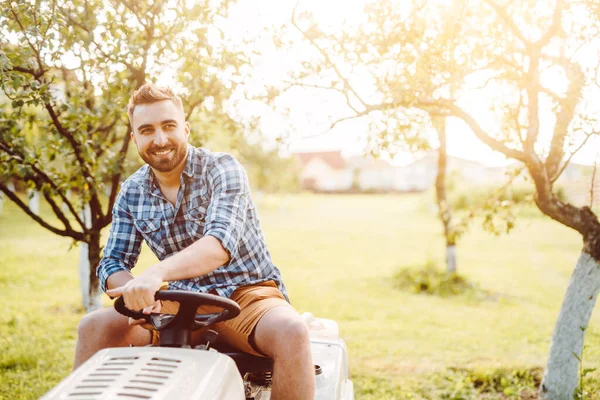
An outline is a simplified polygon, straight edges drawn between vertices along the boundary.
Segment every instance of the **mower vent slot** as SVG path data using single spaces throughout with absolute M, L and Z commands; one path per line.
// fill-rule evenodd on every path
M 161 379 L 168 379 L 168 376 L 155 375 L 149 374 L 136 374 L 136 377 L 145 377 Z
M 109 377 L 112 376 L 117 377 L 121 375 L 117 373 L 101 373 L 103 372 L 98 373 L 94 372 L 96 373 L 90 373 L 89 376 Z
M 89 396 L 100 395 L 103 393 L 101 392 L 75 392 L 77 393 L 72 393 L 68 395 L 70 396 Z
M 134 383 L 144 383 L 156 385 L 162 385 L 165 383 L 161 382 L 153 381 L 138 379 L 133 379 L 129 382 Z
M 89 379 L 82 379 L 82 382 L 90 382 L 94 383 L 99 382 L 114 382 L 114 379 L 93 379 L 87 378 Z
M 166 364 L 158 363 L 147 363 L 146 365 L 150 366 L 154 366 L 170 368 L 176 368 L 179 366 L 175 365 Z
M 97 385 L 99 384 L 88 385 L 82 384 L 84 385 L 78 385 L 77 384 L 76 389 L 98 389 L 107 388 L 110 386 L 107 384 L 101 385 L 103 384 Z
M 116 362 L 110 361 L 104 363 L 103 366 L 121 366 L 134 365 L 134 363 L 132 362 Z
M 142 387 L 132 386 L 125 386 L 122 388 L 127 389 L 132 389 L 136 390 L 149 391 L 155 392 L 159 389 L 153 388 Z
M 153 360 L 151 361 L 162 361 L 166 362 L 181 363 L 181 360 L 173 359 L 161 358 L 155 357 L 151 359 Z
M 95 371 L 126 371 L 127 369 L 128 368 L 124 368 L 108 367 L 100 367 Z
M 114 357 L 109 359 L 110 361 L 117 360 L 136 360 L 140 358 L 136 356 L 132 356 L 130 357 Z
M 173 372 L 172 370 L 164 370 L 148 368 L 141 368 L 142 371 L 156 372 L 163 373 L 169 373 L 169 374 Z
M 123 393 L 118 393 L 116 394 L 120 397 L 129 397 L 145 399 L 150 399 L 151 397 L 149 396 L 137 394 Z

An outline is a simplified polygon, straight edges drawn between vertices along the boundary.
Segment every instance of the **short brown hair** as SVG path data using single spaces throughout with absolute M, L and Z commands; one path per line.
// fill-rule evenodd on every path
M 169 87 L 162 87 L 156 86 L 150 83 L 145 83 L 133 93 L 129 101 L 127 109 L 130 123 L 132 125 L 132 118 L 134 110 L 137 105 L 148 104 L 154 103 L 159 101 L 170 100 L 183 111 L 183 103 L 180 97 L 175 94 Z

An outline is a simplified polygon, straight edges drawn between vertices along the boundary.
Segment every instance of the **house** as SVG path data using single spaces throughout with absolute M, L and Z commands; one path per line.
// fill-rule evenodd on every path
M 398 167 L 394 176 L 393 189 L 400 192 L 411 191 L 423 191 L 428 189 L 434 185 L 437 176 L 438 164 L 438 152 L 429 152 L 423 157 L 403 167 Z M 455 175 L 462 179 L 474 184 L 486 184 L 488 180 L 485 167 L 478 162 L 464 159 L 452 156 L 447 156 L 447 167 L 446 165 L 447 176 Z
M 300 179 L 302 189 L 325 192 L 341 192 L 353 190 L 385 192 L 396 192 L 425 191 L 434 185 L 437 174 L 437 164 L 438 156 L 437 152 L 432 152 L 406 166 L 394 166 L 383 160 L 370 157 L 354 156 L 345 161 L 338 150 L 337 151 L 295 153 L 300 165 Z M 455 157 L 448 156 L 447 163 L 448 174 L 456 174 L 474 184 L 489 183 L 485 167 L 480 163 Z
M 300 182 L 303 189 L 326 192 L 334 192 L 347 191 L 351 189 L 353 182 L 353 175 L 352 170 L 348 168 L 339 151 L 329 151 L 327 152 L 314 152 L 294 153 L 300 164 Z
M 353 180 L 353 189 L 359 189 L 362 191 L 379 191 L 388 192 L 394 190 L 393 184 L 397 169 L 384 160 L 368 157 L 354 156 L 347 159 L 347 166 L 352 170 Z

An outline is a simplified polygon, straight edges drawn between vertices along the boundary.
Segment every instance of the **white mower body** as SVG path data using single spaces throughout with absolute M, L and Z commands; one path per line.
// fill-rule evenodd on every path
M 100 351 L 45 395 L 41 400 L 89 400 L 112 399 L 118 400 L 135 399 L 243 400 L 249 398 L 257 400 L 268 400 L 270 396 L 270 384 L 249 395 L 250 387 L 240 374 L 232 358 L 213 349 L 206 350 L 160 347 L 130 347 L 128 348 L 111 348 Z M 345 343 L 338 335 L 337 323 L 331 320 L 315 318 L 308 314 L 302 315 L 310 329 L 313 363 L 321 368 L 316 367 L 315 383 L 316 389 L 315 400 L 354 400 L 353 385 L 349 378 L 347 354 Z

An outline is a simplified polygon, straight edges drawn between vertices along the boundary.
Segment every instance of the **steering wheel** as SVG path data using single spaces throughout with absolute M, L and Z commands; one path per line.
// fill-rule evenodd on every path
M 149 315 L 141 312 L 128 309 L 125 305 L 123 297 L 118 297 L 114 303 L 114 308 L 121 314 L 136 319 L 142 319 L 151 324 L 155 330 L 161 331 L 160 345 L 174 347 L 190 346 L 191 340 L 191 332 L 219 322 L 234 318 L 240 313 L 240 306 L 235 302 L 227 298 L 205 293 L 177 290 L 160 290 L 155 293 L 155 300 L 163 300 L 179 302 L 179 311 L 175 314 L 153 313 Z M 224 310 L 214 313 L 196 314 L 197 308 L 202 305 L 218 306 Z

